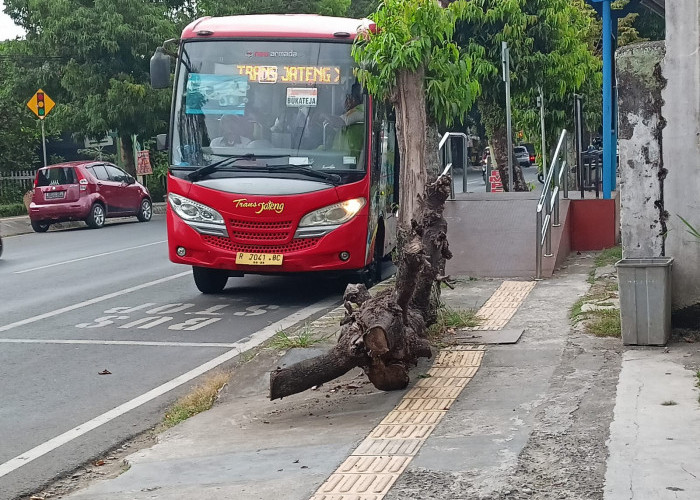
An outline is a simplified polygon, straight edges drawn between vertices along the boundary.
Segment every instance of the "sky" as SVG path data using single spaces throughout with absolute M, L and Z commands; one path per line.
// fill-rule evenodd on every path
M 24 35 L 24 31 L 13 23 L 13 22 L 4 12 L 4 1 L 0 0 L 0 40 L 13 39 L 18 35 Z

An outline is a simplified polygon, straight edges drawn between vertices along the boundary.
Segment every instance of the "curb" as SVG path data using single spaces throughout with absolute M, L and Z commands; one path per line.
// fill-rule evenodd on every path
M 0 218 L 0 236 L 8 237 L 32 233 L 34 232 L 28 215 L 18 216 Z M 82 221 L 68 221 L 52 224 L 49 231 L 82 227 L 86 224 Z M 152 205 L 154 215 L 161 215 L 166 213 L 166 202 L 154 202 Z M 118 217 L 120 218 L 108 219 L 107 224 L 111 221 L 121 221 L 130 219 L 133 217 Z

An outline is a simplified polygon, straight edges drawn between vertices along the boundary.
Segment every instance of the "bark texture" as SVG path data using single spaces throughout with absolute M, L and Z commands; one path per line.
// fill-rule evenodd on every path
M 496 131 L 491 138 L 493 153 L 502 182 L 504 191 L 508 191 L 508 182 L 509 174 L 507 152 L 507 134 L 505 129 Z M 513 182 L 513 191 L 529 191 L 523 175 L 522 170 L 512 150 L 511 152 L 514 175 Z
M 344 297 L 347 313 L 343 321 L 338 343 L 327 353 L 285 368 L 279 368 L 270 374 L 270 399 L 274 400 L 300 392 L 332 380 L 355 367 L 361 367 L 376 388 L 385 391 L 403 389 L 408 385 L 410 368 L 416 364 L 419 357 L 431 357 L 430 345 L 425 336 L 426 325 L 434 321 L 436 307 L 431 309 L 435 286 L 439 290 L 440 281 L 447 279 L 442 274 L 445 267 L 445 260 L 451 258 L 447 237 L 447 224 L 443 216 L 445 201 L 449 195 L 451 179 L 445 175 L 428 186 L 427 193 L 421 206 L 420 217 L 411 221 L 411 231 L 407 234 L 395 286 L 379 293 L 372 297 L 363 285 L 348 285 Z
M 417 218 L 418 214 L 420 199 L 424 195 L 427 182 L 427 174 L 425 164 L 427 115 L 425 109 L 424 68 L 413 71 L 404 70 L 398 73 L 396 86 L 392 93 L 391 99 L 396 111 L 396 131 L 399 150 L 402 154 L 400 174 L 399 227 L 409 228 L 412 219 Z

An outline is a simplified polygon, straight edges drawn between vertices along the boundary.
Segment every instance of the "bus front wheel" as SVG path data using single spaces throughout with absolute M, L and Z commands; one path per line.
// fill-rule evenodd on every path
M 227 282 L 229 276 L 227 271 L 193 266 L 193 275 L 195 283 L 200 292 L 207 294 L 212 294 L 221 292 L 224 288 Z

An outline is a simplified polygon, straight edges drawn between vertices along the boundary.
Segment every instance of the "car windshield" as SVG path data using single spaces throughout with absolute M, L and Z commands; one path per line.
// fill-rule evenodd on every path
M 176 88 L 172 144 L 172 166 L 179 170 L 192 170 L 216 163 L 225 158 L 247 156 L 251 162 L 238 162 L 236 166 L 254 167 L 260 158 L 279 158 L 278 162 L 341 174 L 345 183 L 363 176 L 365 169 L 365 97 L 354 76 L 350 43 L 248 40 L 244 41 L 220 40 L 187 42 L 183 46 Z M 243 169 L 233 167 L 216 170 L 216 176 L 250 175 L 250 168 Z M 260 176 L 278 176 L 282 174 L 261 169 Z

